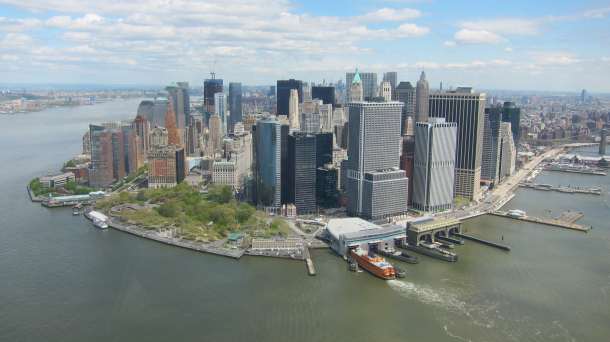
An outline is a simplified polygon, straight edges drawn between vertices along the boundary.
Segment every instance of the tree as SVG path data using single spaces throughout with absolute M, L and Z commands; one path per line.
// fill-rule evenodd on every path
M 223 204 L 229 203 L 233 198 L 233 194 L 232 189 L 228 186 L 211 186 L 208 192 L 208 200 L 218 203 Z
M 168 217 L 176 217 L 178 214 L 178 205 L 174 202 L 167 202 L 165 203 L 164 203 L 156 209 L 161 216 Z
M 255 208 L 250 205 L 245 203 L 241 203 L 238 207 L 237 210 L 236 217 L 239 223 L 243 223 L 247 221 L 254 213 L 255 212 Z

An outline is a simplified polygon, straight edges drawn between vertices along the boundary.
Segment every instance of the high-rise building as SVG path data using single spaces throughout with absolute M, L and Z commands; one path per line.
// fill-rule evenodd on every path
M 388 102 L 392 100 L 392 96 L 393 92 L 392 87 L 389 81 L 383 81 L 381 84 L 381 92 L 380 96 L 383 97 L 384 101 Z
M 300 129 L 300 124 L 299 101 L 298 89 L 290 89 L 289 104 L 288 116 L 290 128 L 293 129 Z
M 319 106 L 320 120 L 320 131 L 325 132 L 332 132 L 334 127 L 333 122 L 333 114 L 334 116 L 333 108 L 331 104 L 322 104 Z
M 339 197 L 338 185 L 338 169 L 331 164 L 316 168 L 316 201 L 319 206 L 325 208 L 332 208 L 337 206 Z
M 182 141 L 180 132 L 176 126 L 176 118 L 175 113 L 173 107 L 172 100 L 168 104 L 167 110 L 165 116 L 165 123 L 164 127 L 167 129 L 168 135 L 168 144 L 182 146 Z
M 401 132 L 404 136 L 405 134 L 406 121 L 408 117 L 415 118 L 416 92 L 415 88 L 408 82 L 400 82 L 398 86 L 395 89 L 396 100 L 400 102 L 404 103 L 402 115 L 401 125 L 402 125 Z
M 190 106 L 189 87 L 188 82 L 178 82 L 174 87 L 174 85 L 166 87 L 168 94 L 168 99 L 172 104 L 176 118 L 175 117 L 176 126 L 180 129 L 184 129 L 189 122 L 190 110 Z
M 316 145 L 316 167 L 322 167 L 333 162 L 333 133 L 319 133 L 315 135 Z
M 598 153 L 603 156 L 606 154 L 607 136 L 607 129 L 603 128 L 600 132 L 600 140 L 599 149 Z
M 432 93 L 429 100 L 429 117 L 445 118 L 445 122 L 453 122 L 457 123 L 458 130 L 456 147 L 455 170 L 455 183 L 454 196 L 464 197 L 471 200 L 477 200 L 480 195 L 481 163 L 482 157 L 482 145 L 484 125 L 484 111 L 486 100 L 486 93 L 474 93 L 471 88 L 459 88 L 455 91 Z
M 292 203 L 296 206 L 298 214 L 304 214 L 316 212 L 316 137 L 311 134 L 299 132 L 294 132 L 288 136 L 288 160 L 287 165 L 288 169 L 287 176 L 288 197 L 287 202 Z
M 137 116 L 141 116 L 150 122 L 150 127 L 161 127 L 165 125 L 165 114 L 167 110 L 168 100 L 165 98 L 161 97 L 154 100 L 155 101 L 147 100 L 143 100 L 139 105 L 137 111 Z
M 349 87 L 348 98 L 348 103 L 355 102 L 360 102 L 364 100 L 363 86 L 362 81 L 360 77 L 360 74 L 357 69 L 354 75 L 351 79 L 350 83 L 348 83 Z
M 238 82 L 230 82 L 229 85 L 229 106 L 230 118 L 229 131 L 233 133 L 235 124 L 242 121 L 243 112 L 242 101 L 242 84 Z
M 334 107 L 336 106 L 335 87 L 331 86 L 312 86 L 312 99 L 318 99 L 323 101 L 323 104 L 330 104 Z
M 502 116 L 502 108 L 497 106 L 493 106 L 485 108 L 484 121 L 484 128 L 482 148 L 481 181 L 482 180 L 492 184 L 497 184 L 499 180 L 500 151 L 501 147 L 500 127 Z
M 254 202 L 258 205 L 266 207 L 274 207 L 279 208 L 282 203 L 282 126 L 275 118 L 268 117 L 259 120 L 253 127 L 253 149 L 254 153 L 253 157 L 254 195 Z
M 82 139 L 82 154 L 86 155 L 90 155 L 91 153 L 91 139 L 90 130 L 87 130 L 83 136 Z
M 166 145 L 164 146 L 156 146 L 151 149 L 148 156 L 149 171 L 148 174 L 148 188 L 158 188 L 173 187 L 185 179 L 186 164 L 184 148 L 174 145 Z
M 113 171 L 114 167 L 113 162 L 112 133 L 103 126 L 99 125 L 90 125 L 90 132 L 91 160 L 89 170 L 89 186 L 96 188 L 102 188 L 110 186 L 114 182 Z
M 221 123 L 221 136 L 227 135 L 228 124 L 227 101 L 226 95 L 223 93 L 215 93 L 214 96 L 214 113 L 219 115 Z
M 395 101 L 397 100 L 397 97 L 395 93 L 395 90 L 398 84 L 397 79 L 397 72 L 385 72 L 383 75 L 383 81 L 386 81 L 390 83 L 391 87 L 392 98 L 391 99 Z
M 361 101 L 369 101 L 377 96 L 377 84 L 378 86 L 377 77 L 377 73 L 362 72 L 358 72 L 357 69 L 355 73 L 346 73 L 346 85 L 352 85 L 356 74 L 359 74 L 359 77 L 362 88 L 363 95 Z M 351 94 L 352 90 L 350 86 L 348 93 L 348 98 L 353 98 Z
M 303 82 L 300 80 L 291 79 L 287 80 L 277 80 L 277 94 L 276 98 L 277 104 L 277 115 L 289 115 L 290 89 L 296 89 L 298 93 L 298 99 L 299 103 L 303 103 Z
M 160 146 L 167 146 L 168 144 L 168 134 L 167 130 L 163 127 L 156 127 L 151 130 L 149 141 L 150 145 L 149 150 L 153 147 Z
M 407 209 L 408 181 L 403 170 L 398 170 L 400 154 L 400 121 L 403 103 L 398 102 L 358 102 L 349 104 L 349 126 L 348 159 L 346 165 L 346 188 L 348 196 L 348 214 L 375 220 L 393 216 L 405 214 Z
M 321 121 L 320 106 L 322 106 L 322 100 L 308 100 L 304 101 L 301 107 L 301 113 L 300 128 L 301 132 L 310 133 L 314 134 L 320 132 L 321 125 Z
M 516 151 L 510 122 L 502 122 L 500 126 L 501 145 L 500 156 L 499 177 L 501 181 L 507 177 L 511 176 L 515 172 L 516 156 Z
M 442 118 L 431 118 L 429 122 L 416 123 L 415 132 L 415 152 L 413 198 L 413 206 L 418 210 L 436 212 L 451 209 L 453 202 L 455 155 L 457 132 L 457 123 L 447 122 Z
M 222 121 L 221 117 L 217 114 L 213 114 L 210 118 L 209 122 L 208 141 L 207 152 L 208 150 L 208 155 L 213 156 L 217 153 L 220 152 L 222 139 L 223 136 L 222 131 Z
M 212 79 L 204 79 L 204 109 L 206 113 L 205 120 L 207 125 L 211 114 L 215 111 L 214 104 L 215 106 L 214 98 L 214 94 L 218 93 L 223 92 L 223 79 L 210 78 Z
M 510 122 L 511 124 L 512 133 L 515 146 L 519 143 L 521 135 L 520 128 L 520 108 L 516 106 L 513 102 L 508 102 L 504 102 L 502 110 L 502 122 Z
M 138 148 L 137 163 L 140 165 L 144 165 L 145 160 L 148 153 L 150 140 L 150 123 L 145 117 L 138 115 L 134 120 L 132 125 L 138 138 L 139 147 Z
M 429 86 L 424 71 L 422 71 L 419 79 L 416 86 L 416 103 L 415 122 L 424 122 L 428 120 L 429 112 Z
M 400 159 L 400 169 L 405 171 L 405 175 L 408 179 L 408 189 L 413 189 L 413 183 L 415 151 L 415 137 L 412 131 L 411 134 L 402 136 L 402 147 Z M 410 206 L 412 202 L 413 191 L 408 191 L 407 196 L 407 201 Z

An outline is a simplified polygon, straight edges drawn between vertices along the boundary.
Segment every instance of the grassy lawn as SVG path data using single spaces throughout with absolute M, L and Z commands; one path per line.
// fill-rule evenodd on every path
M 251 205 L 234 201 L 232 192 L 229 187 L 216 186 L 209 189 L 208 194 L 201 194 L 183 182 L 174 188 L 142 190 L 136 194 L 123 192 L 96 202 L 96 208 L 103 211 L 108 211 L 111 207 L 121 204 L 155 204 L 157 207 L 137 210 L 125 210 L 118 215 L 131 223 L 140 225 L 149 229 L 159 229 L 171 227 L 175 227 L 183 238 L 200 241 L 215 241 L 228 236 L 232 232 L 241 232 L 250 235 L 269 237 L 276 236 L 286 236 L 289 231 L 288 224 L 281 218 L 270 218 L 265 213 L 258 211 Z

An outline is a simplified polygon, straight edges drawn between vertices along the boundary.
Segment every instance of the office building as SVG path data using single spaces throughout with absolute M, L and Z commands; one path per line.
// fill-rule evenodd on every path
M 334 127 L 333 122 L 333 108 L 331 104 L 320 104 L 319 108 L 320 120 L 320 131 L 323 132 L 332 132 Z
M 398 84 L 397 79 L 397 72 L 385 72 L 383 75 L 383 81 L 386 81 L 390 83 L 391 90 L 392 94 L 392 98 L 390 98 L 394 101 L 397 101 L 397 96 L 396 98 L 395 90 Z
M 292 203 L 296 206 L 297 214 L 301 215 L 316 212 L 316 136 L 306 133 L 298 132 L 294 132 L 288 136 L 288 160 L 287 165 L 288 169 L 287 176 L 287 180 L 288 194 L 287 203 Z
M 221 185 L 230 186 L 234 190 L 238 188 L 238 175 L 237 171 L 236 162 L 232 160 L 223 159 L 223 160 L 214 161 L 212 168 L 212 183 L 216 185 Z
M 351 77 L 351 81 L 348 83 L 349 87 L 348 98 L 348 103 L 355 102 L 359 102 L 364 101 L 363 84 L 357 69 L 353 77 Z
M 381 92 L 380 97 L 382 97 L 386 103 L 392 100 L 393 89 L 389 81 L 383 81 L 381 84 Z
M 253 158 L 254 196 L 254 201 L 258 206 L 279 208 L 282 203 L 282 126 L 275 118 L 267 117 L 259 120 L 253 127 L 253 149 L 254 153 Z
M 339 197 L 338 182 L 338 175 L 339 169 L 331 164 L 328 164 L 316 169 L 316 200 L 319 207 L 326 208 L 333 208 L 337 206 Z
M 167 130 L 163 127 L 156 127 L 151 130 L 150 137 L 150 144 L 149 149 L 156 146 L 167 146 L 168 144 L 168 134 Z
M 415 88 L 408 82 L 400 82 L 395 89 L 396 100 L 404 104 L 402 115 L 402 119 L 401 124 L 402 125 L 401 132 L 404 136 L 405 134 L 406 121 L 408 117 L 415 118 L 416 92 Z
M 415 122 L 425 122 L 428 120 L 429 112 L 429 86 L 424 71 L 422 71 L 419 79 L 416 85 L 416 91 Z
M 148 188 L 161 188 L 172 187 L 184 180 L 186 171 L 186 164 L 184 148 L 174 145 L 166 145 L 164 146 L 154 146 L 150 151 L 148 157 L 149 172 L 148 173 Z
M 227 99 L 225 93 L 215 93 L 214 96 L 214 113 L 220 117 L 221 127 L 221 136 L 227 135 L 228 121 L 227 103 Z
M 457 136 L 455 166 L 455 183 L 454 196 L 475 200 L 479 199 L 480 193 L 482 146 L 484 123 L 484 110 L 487 96 L 483 93 L 475 93 L 469 88 L 458 88 L 455 91 L 432 93 L 429 100 L 429 113 L 430 117 L 444 118 L 446 122 L 456 122 L 458 129 Z
M 207 153 L 209 156 L 213 156 L 221 150 L 223 134 L 222 133 L 222 120 L 219 114 L 213 114 L 210 118 L 209 123 L 208 134 L 207 149 Z
M 165 123 L 164 127 L 167 129 L 168 137 L 168 144 L 173 145 L 182 146 L 182 141 L 180 132 L 176 126 L 176 117 L 171 100 L 168 104 L 167 110 L 165 116 Z
M 484 128 L 482 150 L 481 180 L 491 184 L 497 184 L 499 180 L 500 151 L 501 147 L 500 125 L 502 120 L 502 107 L 493 106 L 485 108 L 484 121 Z
M 289 125 L 291 129 L 300 129 L 300 122 L 299 101 L 299 97 L 297 89 L 290 89 L 289 104 L 288 115 Z
M 501 145 L 500 156 L 499 177 L 501 181 L 510 176 L 514 173 L 515 169 L 516 159 L 516 153 L 515 144 L 514 144 L 512 127 L 510 122 L 502 122 L 500 126 Z
M 508 102 L 504 102 L 502 109 L 502 122 L 510 122 L 511 124 L 512 133 L 515 146 L 517 146 L 519 142 L 521 137 L 520 124 L 520 108 L 516 106 L 513 102 Z
M 303 102 L 301 109 L 300 130 L 301 132 L 310 133 L 314 134 L 320 132 L 321 125 L 321 121 L 320 106 L 322 106 L 322 100 L 308 100 Z
M 137 136 L 139 145 L 137 158 L 140 165 L 144 165 L 149 148 L 150 140 L 150 132 L 151 130 L 150 123 L 145 117 L 138 115 L 134 120 L 133 125 L 132 125 Z
M 96 188 L 102 188 L 110 186 L 114 182 L 113 171 L 114 168 L 113 163 L 112 133 L 103 126 L 99 125 L 89 125 L 90 131 L 91 160 L 89 170 L 89 186 Z
M 209 120 L 210 115 L 214 112 L 215 108 L 214 107 L 215 103 L 214 96 L 217 93 L 223 92 L 223 79 L 218 79 L 214 78 L 204 80 L 204 109 L 206 113 L 210 113 L 205 117 L 207 118 L 206 123 L 207 125 L 207 120 Z
M 355 78 L 356 74 L 359 74 L 359 78 L 362 88 L 362 101 L 369 101 L 378 95 L 377 89 L 378 85 L 377 78 L 377 73 L 362 72 L 358 72 L 358 69 L 353 73 L 346 73 L 346 85 L 352 85 Z M 348 92 L 348 98 L 353 98 L 351 94 L 352 89 L 350 88 Z
M 415 153 L 413 198 L 412 202 L 414 207 L 419 210 L 434 212 L 451 209 L 453 201 L 455 157 L 455 153 L 457 134 L 457 123 L 447 122 L 442 118 L 430 118 L 429 122 L 417 123 L 415 129 Z
M 277 94 L 276 98 L 277 108 L 277 115 L 284 115 L 288 116 L 289 112 L 290 90 L 293 89 L 297 90 L 298 99 L 299 103 L 303 103 L 303 82 L 300 80 L 291 79 L 287 80 L 277 80 Z
M 179 82 L 175 85 L 166 87 L 166 91 L 168 92 L 168 99 L 172 104 L 174 110 L 176 126 L 180 129 L 184 129 L 189 122 L 190 110 L 190 106 L 189 87 L 188 82 Z
M 600 131 L 600 141 L 598 153 L 599 154 L 603 156 L 606 154 L 607 136 L 607 130 L 606 128 L 602 128 Z
M 348 214 L 375 220 L 405 214 L 407 209 L 407 191 L 408 181 L 403 170 L 398 170 L 400 155 L 400 121 L 403 104 L 398 102 L 383 102 L 377 103 L 365 102 L 349 103 L 349 122 L 348 159 L 346 165 L 346 187 L 348 199 Z
M 323 101 L 323 104 L 329 104 L 334 107 L 336 106 L 335 87 L 331 86 L 312 86 L 311 91 L 312 95 L 312 99 L 318 99 Z
M 237 122 L 242 122 L 243 111 L 242 102 L 242 84 L 238 82 L 230 82 L 229 85 L 229 96 L 228 107 L 230 114 L 230 118 L 229 131 L 232 132 L 234 131 L 234 127 Z

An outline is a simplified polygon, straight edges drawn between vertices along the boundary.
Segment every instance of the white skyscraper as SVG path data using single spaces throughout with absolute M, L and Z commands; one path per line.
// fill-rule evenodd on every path
M 298 93 L 297 89 L 290 89 L 289 106 L 289 113 L 288 117 L 291 129 L 300 129 L 300 123 L 299 102 Z
M 223 93 L 215 93 L 214 98 L 215 114 L 219 115 L 221 123 L 221 133 L 223 136 L 227 134 L 228 115 L 227 104 L 227 96 Z
M 428 122 L 422 122 L 416 123 L 415 132 L 415 150 L 412 206 L 419 210 L 436 212 L 452 208 L 454 184 L 455 155 L 457 134 L 457 123 L 447 122 L 442 118 L 430 118 Z
M 381 84 L 381 92 L 380 96 L 384 98 L 384 101 L 388 102 L 392 100 L 392 87 L 390 82 L 388 81 L 383 81 Z

